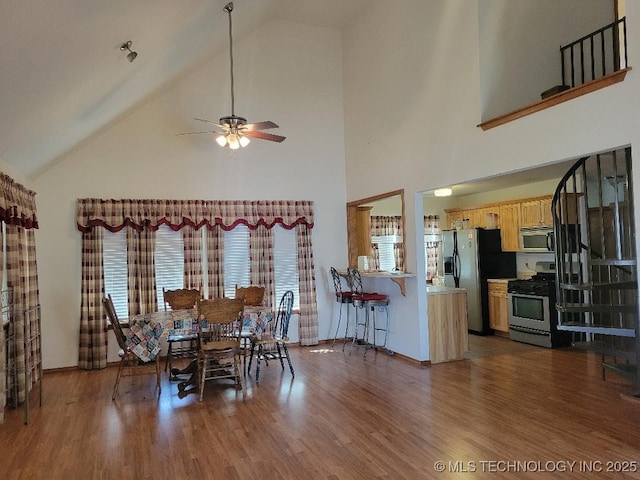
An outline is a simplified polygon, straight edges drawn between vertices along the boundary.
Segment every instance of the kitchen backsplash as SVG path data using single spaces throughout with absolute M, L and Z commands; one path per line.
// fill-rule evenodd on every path
M 516 265 L 519 278 L 528 278 L 535 273 L 535 268 L 536 262 L 542 261 L 547 262 L 551 262 L 555 261 L 555 257 L 554 253 L 516 253 Z

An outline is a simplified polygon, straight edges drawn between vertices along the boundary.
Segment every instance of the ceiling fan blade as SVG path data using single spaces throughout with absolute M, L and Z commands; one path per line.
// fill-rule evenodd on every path
M 194 117 L 194 119 L 199 121 L 208 123 L 213 125 L 219 128 L 227 130 L 225 129 L 229 128 L 225 126 L 209 120 L 197 118 Z
M 264 121 L 262 122 L 242 125 L 241 129 L 248 131 L 253 131 L 269 129 L 275 128 L 279 128 L 279 126 L 273 122 L 271 121 Z
M 195 132 L 177 133 L 173 135 L 190 135 L 196 134 L 215 133 L 220 133 L 222 132 L 210 131 L 203 131 L 199 132 Z
M 277 142 L 279 143 L 285 141 L 286 137 L 278 135 L 263 132 L 259 131 L 247 131 L 244 135 L 254 138 Z

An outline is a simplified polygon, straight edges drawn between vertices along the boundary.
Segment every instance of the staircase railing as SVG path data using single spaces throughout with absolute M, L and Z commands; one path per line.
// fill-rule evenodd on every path
M 627 63 L 626 18 L 624 17 L 560 48 L 562 71 L 562 84 L 572 88 L 626 67 Z
M 554 221 L 558 329 L 580 333 L 585 341 L 576 345 L 601 353 L 603 357 L 602 369 L 611 369 L 635 379 L 636 388 L 640 387 L 640 373 L 636 366 L 640 364 L 640 342 L 638 332 L 638 290 L 631 162 L 631 148 L 625 148 L 606 153 L 585 157 L 576 162 L 560 181 L 552 200 L 552 214 Z

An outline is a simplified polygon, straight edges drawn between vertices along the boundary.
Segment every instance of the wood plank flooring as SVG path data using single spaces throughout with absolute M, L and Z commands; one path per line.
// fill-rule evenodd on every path
M 468 360 L 420 367 L 382 352 L 370 352 L 365 362 L 359 349 L 352 356 L 326 346 L 291 348 L 296 378 L 277 364 L 262 367 L 259 385 L 251 374 L 246 380 L 246 400 L 228 381 L 208 382 L 203 403 L 194 392 L 181 398 L 176 385 L 164 377 L 161 396 L 154 394 L 154 376 L 123 377 L 117 400 L 110 400 L 116 369 L 45 373 L 43 406 L 33 405 L 29 426 L 23 424 L 23 411 L 8 409 L 0 431 L 0 479 L 340 479 L 506 478 L 535 479 L 560 476 L 552 469 L 563 469 L 562 478 L 640 478 L 640 464 L 627 462 L 640 462 L 640 402 L 621 397 L 632 392 L 629 384 L 610 373 L 606 382 L 601 381 L 598 357 L 577 351 L 541 349 L 496 337 L 471 337 Z M 626 473 L 607 472 L 607 468 L 634 470 Z M 443 461 L 444 472 L 437 471 L 436 462 Z

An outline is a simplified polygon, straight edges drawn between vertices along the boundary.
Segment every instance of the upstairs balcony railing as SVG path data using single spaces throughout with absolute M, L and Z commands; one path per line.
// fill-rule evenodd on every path
M 560 48 L 562 67 L 562 84 L 569 89 L 627 67 L 626 17 L 618 20 Z

